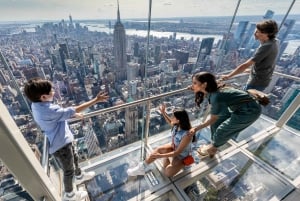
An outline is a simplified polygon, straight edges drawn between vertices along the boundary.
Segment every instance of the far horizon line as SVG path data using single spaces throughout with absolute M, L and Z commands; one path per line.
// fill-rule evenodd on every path
M 52 19 L 30 20 L 8 20 L 10 21 L 4 20 L 0 20 L 0 24 L 16 24 L 20 23 L 39 22 L 61 22 L 62 20 L 69 21 L 69 19 L 67 16 L 66 18 L 60 19 Z M 232 17 L 232 15 L 227 15 L 223 16 L 203 16 L 175 17 L 160 17 L 150 19 L 153 20 L 176 20 L 188 19 L 207 18 L 222 18 L 226 17 L 227 18 Z M 73 22 L 93 21 L 115 21 L 118 19 L 114 18 L 100 19 L 90 18 L 86 18 L 84 19 L 73 19 Z M 149 19 L 147 18 L 121 18 L 121 21 L 128 21 L 133 20 L 138 21 L 146 21 Z M 252 18 L 260 17 L 264 17 L 261 15 L 238 15 L 240 16 L 236 16 L 236 18 L 245 17 L 254 17 Z M 283 14 L 277 14 L 279 15 L 275 15 L 274 18 L 281 17 L 285 15 Z M 300 19 L 300 14 L 292 14 L 288 16 L 292 16 L 299 17 Z

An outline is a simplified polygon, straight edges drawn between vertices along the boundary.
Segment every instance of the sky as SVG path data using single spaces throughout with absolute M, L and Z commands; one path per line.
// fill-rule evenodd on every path
M 55 20 L 68 19 L 68 16 L 71 14 L 74 20 L 79 19 L 116 19 L 117 5 L 117 0 L 33 0 L 0 0 L 0 21 L 20 21 L 43 20 Z M 240 0 L 152 0 L 152 18 L 186 17 L 205 16 L 232 16 L 239 1 Z M 273 10 L 277 14 L 283 14 L 287 12 L 293 0 L 241 0 L 237 15 L 263 15 L 269 9 Z M 140 18 L 148 18 L 149 0 L 119 0 L 121 19 Z M 300 14 L 300 1 L 297 0 L 290 12 L 290 14 Z

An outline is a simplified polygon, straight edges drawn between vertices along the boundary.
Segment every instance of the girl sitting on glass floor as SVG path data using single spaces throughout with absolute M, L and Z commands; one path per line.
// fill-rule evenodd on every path
M 183 109 L 179 108 L 175 108 L 173 112 L 173 116 L 171 117 L 168 116 L 165 110 L 166 108 L 164 104 L 162 104 L 159 109 L 168 124 L 172 126 L 171 132 L 172 134 L 172 142 L 162 145 L 155 149 L 144 161 L 139 163 L 136 167 L 131 168 L 127 170 L 127 174 L 130 176 L 144 175 L 148 168 L 148 165 L 156 160 L 156 159 L 163 158 L 163 172 L 165 176 L 169 177 L 173 176 L 179 172 L 185 165 L 191 165 L 194 161 L 191 155 L 191 144 L 194 139 L 193 135 L 188 135 L 189 131 L 192 127 L 187 112 Z

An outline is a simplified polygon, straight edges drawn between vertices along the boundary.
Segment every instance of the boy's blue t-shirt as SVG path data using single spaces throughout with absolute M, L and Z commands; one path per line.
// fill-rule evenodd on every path
M 75 113 L 75 108 L 71 107 L 63 108 L 58 105 L 54 104 L 50 102 L 33 102 L 32 105 L 32 109 L 33 117 L 36 122 L 44 132 L 48 139 L 50 144 L 49 149 L 49 153 L 51 154 L 55 152 L 66 145 L 66 144 L 70 143 L 75 139 L 72 133 L 66 120 L 71 118 Z

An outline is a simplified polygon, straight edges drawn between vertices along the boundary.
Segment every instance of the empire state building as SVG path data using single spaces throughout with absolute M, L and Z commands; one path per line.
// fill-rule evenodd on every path
M 116 74 L 116 81 L 123 81 L 127 79 L 126 72 L 127 67 L 126 50 L 126 41 L 125 36 L 126 38 L 124 27 L 120 20 L 119 2 L 118 1 L 117 20 L 117 21 L 115 25 L 114 26 L 114 37 L 113 41 L 114 47 L 115 65 L 115 69 L 114 70 Z

